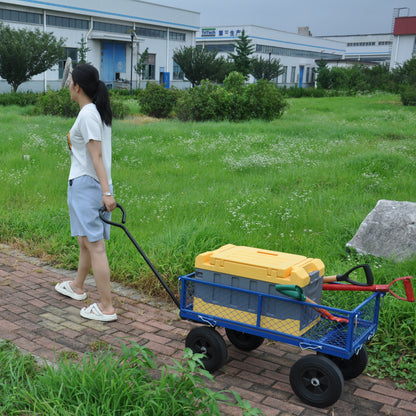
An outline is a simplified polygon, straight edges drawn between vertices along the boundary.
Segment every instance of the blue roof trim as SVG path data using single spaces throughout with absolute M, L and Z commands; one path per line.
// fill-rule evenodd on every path
M 137 19 L 149 22 L 167 24 L 187 28 L 191 28 L 197 30 L 201 29 L 199 26 L 195 26 L 182 24 L 160 20 L 128 15 L 117 13 L 91 9 L 79 7 L 57 4 L 55 3 L 36 0 L 23 0 L 27 3 L 35 3 L 35 4 L 51 6 L 74 10 L 86 12 L 91 12 L 103 14 L 105 15 L 121 17 L 129 19 Z
M 292 45 L 307 47 L 312 48 L 331 50 L 343 53 L 346 51 L 344 49 L 340 49 L 332 48 L 324 46 L 317 46 L 295 42 L 284 41 L 268 38 L 254 36 L 250 36 L 250 38 L 275 42 Z M 235 40 L 239 38 L 235 36 L 233 37 L 224 37 L 226 36 L 216 37 L 218 36 L 212 37 L 207 36 L 205 37 L 197 37 L 196 40 L 205 40 L 209 39 L 222 40 L 226 39 L 231 40 Z

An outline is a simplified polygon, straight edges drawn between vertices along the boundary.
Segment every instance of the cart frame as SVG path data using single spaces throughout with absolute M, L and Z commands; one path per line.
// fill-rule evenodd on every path
M 181 318 L 208 325 L 212 327 L 221 327 L 297 346 L 303 350 L 307 349 L 345 359 L 349 359 L 361 349 L 363 345 L 375 335 L 379 321 L 380 300 L 386 294 L 378 292 L 372 294 L 366 300 L 350 311 L 337 308 L 300 301 L 281 296 L 262 293 L 200 280 L 194 280 L 195 272 L 178 278 L 181 283 L 180 314 Z M 264 299 L 270 299 L 271 301 L 286 302 L 308 308 L 323 308 L 335 316 L 341 316 L 348 319 L 348 324 L 333 322 L 323 319 L 304 334 L 300 336 L 293 335 L 261 327 L 260 323 Z M 257 319 L 256 326 L 218 316 L 203 313 L 193 310 L 193 288 L 195 284 L 208 286 L 248 294 L 257 300 Z M 371 307 L 372 313 L 370 318 L 363 318 L 363 309 Z M 345 341 L 342 346 L 336 339 L 341 330 Z M 325 327 L 320 331 L 319 326 Z

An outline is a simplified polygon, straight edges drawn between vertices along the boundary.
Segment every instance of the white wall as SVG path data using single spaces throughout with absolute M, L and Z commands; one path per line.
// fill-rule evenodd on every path
M 395 36 L 393 44 L 391 62 L 390 69 L 391 69 L 403 64 L 406 61 L 412 58 L 416 39 L 416 35 L 404 35 L 402 36 Z

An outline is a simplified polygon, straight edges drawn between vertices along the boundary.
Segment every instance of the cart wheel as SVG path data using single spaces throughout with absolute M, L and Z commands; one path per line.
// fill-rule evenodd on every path
M 255 349 L 259 347 L 263 342 L 265 338 L 254 335 L 226 328 L 225 331 L 228 338 L 233 345 L 237 348 L 243 351 L 250 351 Z
M 225 363 L 227 359 L 227 348 L 224 340 L 220 334 L 212 327 L 194 327 L 189 333 L 185 341 L 185 346 L 191 349 L 195 353 L 200 353 L 206 356 L 201 360 L 206 370 L 211 372 L 221 368 Z
M 363 345 L 358 354 L 354 354 L 350 359 L 345 359 L 325 354 L 320 354 L 325 356 L 335 363 L 339 368 L 344 376 L 344 380 L 349 380 L 359 376 L 365 369 L 367 365 L 368 361 L 368 354 L 367 350 L 364 345 Z
M 338 400 L 343 392 L 344 380 L 342 373 L 335 363 L 328 358 L 322 355 L 310 355 L 301 358 L 293 365 L 290 371 L 290 380 L 291 386 L 296 395 L 305 403 L 317 407 L 322 408 L 330 406 Z

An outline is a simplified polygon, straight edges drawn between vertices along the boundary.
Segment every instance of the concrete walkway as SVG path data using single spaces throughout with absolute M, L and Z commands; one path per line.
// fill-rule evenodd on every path
M 5 246 L 0 245 L 0 338 L 11 341 L 23 350 L 53 363 L 57 354 L 65 352 L 81 357 L 84 352 L 96 350 L 99 345 L 111 345 L 119 349 L 121 339 L 125 343 L 131 340 L 149 348 L 163 361 L 169 363 L 170 357 L 181 359 L 186 335 L 195 324 L 180 319 L 173 302 L 166 304 L 145 298 L 135 291 L 127 290 L 119 285 L 114 285 L 115 303 L 119 319 L 115 322 L 103 323 L 88 321 L 79 316 L 79 308 L 99 299 L 92 279 L 87 280 L 88 300 L 79 302 L 65 297 L 55 292 L 54 286 L 57 282 L 73 278 L 73 273 L 54 269 L 32 258 L 25 257 Z M 241 352 L 231 345 L 225 336 L 229 356 L 227 364 L 214 374 L 215 382 L 212 387 L 216 389 L 230 389 L 237 392 L 254 406 L 259 408 L 268 416 L 296 415 L 301 416 L 324 415 L 338 416 L 349 415 L 353 416 L 384 415 L 403 416 L 416 415 L 416 394 L 397 388 L 392 381 L 374 379 L 364 375 L 345 382 L 344 392 L 340 400 L 331 408 L 319 409 L 304 405 L 293 393 L 289 383 L 289 370 L 300 355 L 299 349 L 288 345 L 269 341 L 250 353 Z M 238 408 L 223 408 L 223 415 L 242 415 Z

